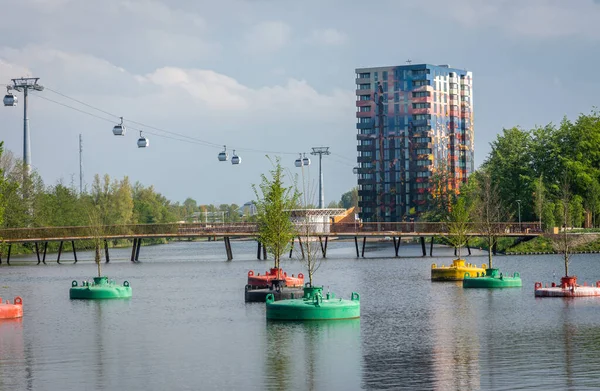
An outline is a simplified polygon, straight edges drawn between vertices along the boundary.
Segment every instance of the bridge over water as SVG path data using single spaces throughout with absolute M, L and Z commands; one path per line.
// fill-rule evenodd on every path
M 104 241 L 106 262 L 110 261 L 107 241 L 124 239 L 133 241 L 131 261 L 138 261 L 142 240 L 157 238 L 223 238 L 227 259 L 233 259 L 230 238 L 258 238 L 258 225 L 254 223 L 171 223 L 162 224 L 109 225 L 101 228 L 85 226 L 17 228 L 0 230 L 0 240 L 8 245 L 7 260 L 9 264 L 12 243 L 33 243 L 39 263 L 45 261 L 48 242 L 60 242 L 57 262 L 59 262 L 64 242 L 71 242 L 76 263 L 77 261 L 75 242 L 94 239 L 94 235 L 101 231 L 101 237 Z M 401 238 L 420 238 L 423 256 L 427 256 L 426 245 L 426 238 L 430 238 L 430 256 L 432 255 L 434 238 L 451 236 L 447 223 L 427 222 L 363 223 L 317 223 L 297 223 L 298 232 L 303 233 L 296 239 L 301 242 L 303 238 L 309 237 L 320 242 L 322 253 L 325 258 L 329 239 L 354 239 L 357 257 L 364 256 L 365 245 L 368 238 L 388 238 L 393 241 L 396 256 L 398 256 Z M 504 237 L 533 238 L 542 234 L 539 223 L 497 223 L 498 229 Z M 483 233 L 479 232 L 475 223 L 470 223 L 468 229 L 467 237 L 482 237 Z M 266 258 L 266 250 L 257 239 L 257 259 Z M 362 238 L 362 255 L 359 249 L 359 238 Z

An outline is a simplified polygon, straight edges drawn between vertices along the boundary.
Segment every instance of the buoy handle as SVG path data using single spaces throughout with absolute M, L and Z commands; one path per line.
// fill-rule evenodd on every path
M 351 296 L 351 300 L 354 301 L 358 301 L 360 300 L 360 296 L 359 293 L 355 292 L 352 292 Z
M 272 293 L 268 293 L 270 294 L 267 294 L 266 298 L 266 302 L 267 304 L 270 303 L 274 302 L 274 295 Z
M 75 280 L 73 280 L 72 283 L 72 287 L 77 287 L 78 285 L 77 281 Z
M 22 298 L 20 296 L 16 296 L 14 299 L 14 304 L 17 305 L 22 305 Z

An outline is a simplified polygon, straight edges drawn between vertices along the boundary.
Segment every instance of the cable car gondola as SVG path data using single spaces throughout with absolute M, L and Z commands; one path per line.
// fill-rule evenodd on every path
M 4 98 L 3 100 L 4 106 L 17 106 L 18 101 L 17 97 L 12 94 L 9 89 L 8 87 L 7 89 L 7 93 Z
M 126 132 L 126 128 L 123 124 L 123 117 L 120 117 L 121 121 L 121 123 L 113 127 L 113 134 L 116 136 L 124 136 Z
M 302 160 L 302 155 L 300 152 L 300 156 L 299 158 L 295 160 L 295 166 L 297 167 L 301 167 L 303 165 Z
M 304 158 L 302 160 L 302 165 L 306 166 L 310 165 L 311 162 L 309 158 L 305 156 L 305 155 L 304 153 Z
M 137 142 L 138 148 L 144 148 L 149 146 L 149 140 L 145 137 L 142 136 L 142 131 L 140 131 L 140 137 Z
M 237 155 L 236 154 L 234 149 L 231 161 L 233 165 L 240 164 L 241 162 L 241 158 Z
M 218 160 L 221 161 L 227 161 L 229 158 L 228 154 L 226 150 L 226 146 L 224 144 L 224 150 L 218 154 Z

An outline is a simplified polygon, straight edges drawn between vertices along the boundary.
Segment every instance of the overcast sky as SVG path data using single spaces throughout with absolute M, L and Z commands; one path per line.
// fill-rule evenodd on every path
M 352 169 L 356 160 L 355 97 L 355 67 L 401 65 L 409 58 L 415 63 L 445 64 L 473 71 L 476 167 L 482 163 L 489 151 L 489 144 L 504 127 L 520 126 L 527 128 L 586 113 L 599 104 L 600 0 L 438 0 L 420 1 L 284 0 L 156 1 L 134 0 L 0 0 L 0 84 L 10 82 L 11 77 L 36 76 L 47 89 L 29 99 L 32 163 L 48 185 L 78 177 L 78 133 L 83 134 L 85 183 L 91 184 L 95 172 L 152 185 L 169 199 L 182 202 L 188 195 L 201 203 L 243 203 L 254 198 L 251 187 L 270 166 L 264 151 L 273 156 L 281 153 L 284 165 L 294 172 L 296 153 L 310 151 L 313 146 L 329 146 L 332 154 L 323 158 L 326 204 L 357 184 Z M 22 104 L 16 108 L 0 107 L 0 138 L 17 156 L 22 157 Z M 111 123 L 43 99 L 50 99 L 116 122 L 114 115 L 125 117 L 126 124 L 149 131 L 150 147 L 142 150 L 135 147 L 139 132 L 129 128 L 125 137 L 113 137 Z M 239 166 L 218 162 L 217 155 L 224 143 L 229 150 L 236 149 L 243 161 Z M 176 136 L 126 121 L 131 120 L 192 138 L 197 141 L 178 141 Z M 319 173 L 315 157 L 309 173 L 314 181 Z M 94 110 L 68 98 L 73 98 L 105 111 Z

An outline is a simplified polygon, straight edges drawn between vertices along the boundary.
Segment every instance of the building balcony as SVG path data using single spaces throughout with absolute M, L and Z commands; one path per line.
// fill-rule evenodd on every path
M 370 128 L 366 130 L 362 130 L 366 132 L 368 131 L 370 133 L 358 133 L 356 138 L 357 138 L 358 141 L 360 141 L 368 139 L 375 139 L 375 135 L 373 131 L 372 133 Z
M 357 151 L 360 152 L 371 151 L 375 151 L 375 146 L 374 144 L 370 145 L 363 145 L 359 144 L 358 146 L 357 144 Z
M 410 98 L 410 101 L 412 101 L 412 103 L 433 103 L 433 99 L 431 96 L 429 97 L 424 96 L 426 97 L 414 97 Z
M 372 156 L 361 156 L 357 157 L 357 162 L 360 163 L 370 163 L 374 161 L 376 159 Z
M 457 95 L 459 90 L 457 89 L 459 88 L 450 88 L 449 90 L 449 94 L 452 95 Z
M 413 108 L 412 110 L 412 114 L 433 114 L 433 110 L 430 108 Z
M 356 103 L 356 107 L 372 106 L 373 102 L 372 100 L 357 100 Z
M 429 119 L 424 119 L 420 120 L 412 120 L 412 125 L 415 126 L 426 126 L 424 125 L 430 126 L 431 124 L 431 120 Z
M 373 116 L 375 114 L 371 111 L 367 112 L 362 112 L 358 111 L 360 112 L 356 112 L 356 117 L 359 118 L 369 118 Z
M 373 90 L 371 89 L 356 89 L 355 94 L 358 95 L 373 95 Z
M 361 77 L 357 78 L 356 77 L 355 81 L 357 85 L 360 84 L 364 84 L 371 83 L 371 79 L 369 78 L 359 78 Z
M 462 97 L 463 96 L 470 96 L 470 90 L 468 89 L 461 89 L 460 93 Z
M 374 124 L 372 123 L 357 123 L 356 126 L 357 129 L 364 129 L 373 128 Z

